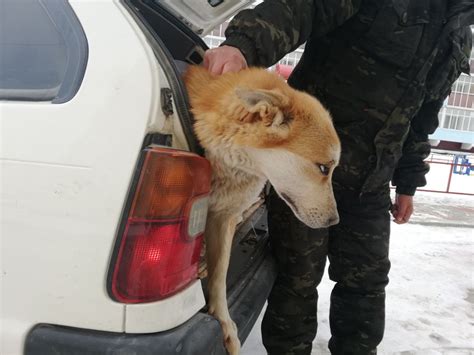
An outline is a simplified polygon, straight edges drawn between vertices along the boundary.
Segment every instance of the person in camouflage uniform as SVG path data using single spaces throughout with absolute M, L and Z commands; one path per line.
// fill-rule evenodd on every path
M 310 354 L 317 327 L 317 286 L 322 279 L 327 255 L 330 261 L 329 276 L 336 284 L 331 295 L 330 319 L 331 337 L 329 345 L 332 354 L 375 354 L 384 332 L 385 302 L 385 287 L 388 282 L 389 263 L 390 208 L 397 223 L 406 223 L 413 209 L 412 198 L 417 187 L 424 185 L 428 166 L 424 162 L 430 151 L 428 137 L 438 126 L 437 115 L 453 83 L 462 72 L 468 73 L 472 36 L 469 26 L 474 23 L 474 3 L 470 0 L 267 0 L 253 9 L 240 12 L 226 29 L 226 40 L 221 47 L 206 52 L 204 63 L 213 74 L 244 69 L 247 65 L 268 67 L 306 41 L 306 46 L 301 59 L 288 80 L 291 86 L 316 96 L 330 111 L 342 145 L 341 161 L 333 176 L 333 185 L 341 223 L 326 230 L 312 230 L 297 220 L 283 201 L 273 191 L 269 196 L 269 224 L 272 247 L 278 264 L 278 276 L 271 292 L 262 325 L 263 342 L 269 354 Z M 397 198 L 392 206 L 389 191 L 390 180 L 396 186 Z

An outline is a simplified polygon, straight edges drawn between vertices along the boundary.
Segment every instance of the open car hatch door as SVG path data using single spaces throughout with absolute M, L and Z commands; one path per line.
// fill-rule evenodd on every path
M 181 20 L 186 25 L 192 30 L 199 35 L 205 35 L 209 33 L 215 28 L 240 10 L 254 1 L 250 0 L 147 0 L 159 4 Z

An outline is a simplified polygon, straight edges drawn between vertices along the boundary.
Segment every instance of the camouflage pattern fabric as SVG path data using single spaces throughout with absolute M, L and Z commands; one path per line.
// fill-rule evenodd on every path
M 269 229 L 271 237 L 271 247 L 277 261 L 278 275 L 269 297 L 267 309 L 262 322 L 262 336 L 264 345 L 270 354 L 287 355 L 311 354 L 311 344 L 316 334 L 317 326 L 317 319 L 316 315 L 318 294 L 316 288 L 322 278 L 324 272 L 328 245 L 328 230 L 314 230 L 307 227 L 297 219 L 284 202 L 272 191 L 268 197 Z
M 334 177 L 334 187 L 341 223 L 328 229 L 311 230 L 297 219 L 287 205 L 272 191 L 268 197 L 269 223 L 272 249 L 278 264 L 278 276 L 268 299 L 268 305 L 262 324 L 262 336 L 264 344 L 269 354 L 290 355 L 310 354 L 317 327 L 317 287 L 323 275 L 327 255 L 330 261 L 329 276 L 336 284 L 331 295 L 330 323 L 332 336 L 329 345 L 332 354 L 376 354 L 376 348 L 382 339 L 384 330 L 385 302 L 384 288 L 387 284 L 390 265 L 388 257 L 390 220 L 389 216 L 390 200 L 388 184 L 378 191 L 367 193 L 361 198 L 359 191 L 369 170 L 365 164 L 355 164 L 351 161 L 366 162 L 361 157 L 371 156 L 370 143 L 355 151 L 354 145 L 346 140 L 345 148 L 352 153 L 345 155 Z
M 304 54 L 288 81 L 293 87 L 317 96 L 330 111 L 342 145 L 341 165 L 334 171 L 333 184 L 340 215 L 340 224 L 326 230 L 310 230 L 300 223 L 274 192 L 269 197 L 269 223 L 272 247 L 279 265 L 279 274 L 268 301 L 268 306 L 262 325 L 263 342 L 269 354 L 310 354 L 312 341 L 316 333 L 317 286 L 321 280 L 327 254 L 330 262 L 329 275 L 336 283 L 331 296 L 330 322 L 332 337 L 328 346 L 333 354 L 374 354 L 384 332 L 385 292 L 390 265 L 388 257 L 390 220 L 389 213 L 390 202 L 388 185 L 391 180 L 400 194 L 413 195 L 417 187 L 425 185 L 428 167 L 423 161 L 430 151 L 428 136 L 438 125 L 438 113 L 453 83 L 462 72 L 468 73 L 472 36 L 469 26 L 474 24 L 474 3 L 469 0 L 268 0 L 251 10 L 246 10 L 237 15 L 227 28 L 225 45 L 235 46 L 241 50 L 250 65 L 268 67 L 306 41 Z

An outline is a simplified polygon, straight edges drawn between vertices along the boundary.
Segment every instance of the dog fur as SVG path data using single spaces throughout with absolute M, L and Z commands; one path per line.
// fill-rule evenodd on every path
M 234 232 L 243 212 L 255 202 L 268 179 L 279 195 L 302 222 L 313 228 L 326 227 L 338 223 L 338 216 L 331 183 L 332 172 L 338 163 L 340 154 L 340 143 L 328 112 L 314 97 L 291 88 L 278 76 L 263 69 L 253 68 L 236 73 L 228 73 L 218 76 L 211 75 L 206 69 L 192 65 L 186 72 L 184 77 L 195 119 L 195 132 L 211 164 L 213 171 L 208 217 L 205 231 L 209 297 L 209 312 L 219 320 L 223 329 L 225 345 L 230 354 L 239 354 L 240 345 L 236 327 L 229 314 L 226 295 L 226 278 Z

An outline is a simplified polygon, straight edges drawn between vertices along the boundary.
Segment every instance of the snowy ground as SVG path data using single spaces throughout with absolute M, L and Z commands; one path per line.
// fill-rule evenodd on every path
M 392 224 L 391 249 L 392 268 L 390 274 L 390 283 L 387 289 L 387 316 L 385 337 L 379 348 L 379 354 L 420 355 L 451 355 L 474 354 L 474 196 L 465 196 L 418 192 L 415 201 L 416 212 L 411 223 L 406 225 Z M 328 354 L 327 345 L 330 335 L 328 321 L 329 297 L 333 284 L 326 276 L 319 287 L 320 297 L 318 315 L 320 325 L 316 339 L 313 345 L 313 354 Z M 267 353 L 261 344 L 260 327 L 261 315 L 259 320 L 243 347 L 241 355 L 263 355 Z M 474 185 L 474 176 L 470 176 L 469 182 Z

